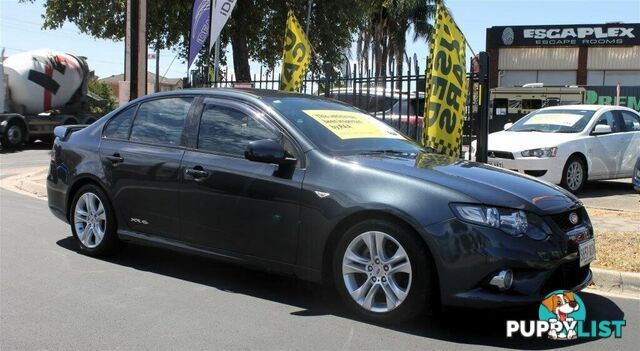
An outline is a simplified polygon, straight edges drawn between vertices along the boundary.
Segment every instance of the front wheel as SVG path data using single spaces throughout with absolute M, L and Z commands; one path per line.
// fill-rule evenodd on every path
M 13 121 L 9 121 L 5 128 L 5 132 L 3 134 L 0 138 L 0 141 L 3 147 L 7 149 L 13 149 L 18 148 L 25 142 L 26 136 L 26 131 L 22 123 L 14 120 Z
M 106 195 L 99 187 L 91 184 L 82 187 L 75 196 L 71 210 L 71 226 L 73 234 L 77 241 L 80 251 L 86 254 L 93 256 L 107 255 L 115 252 L 119 245 L 119 241 L 117 237 L 116 230 L 115 215 Z
M 429 303 L 433 286 L 433 269 L 424 244 L 411 232 L 405 228 L 392 222 L 376 220 L 369 220 L 351 227 L 343 236 L 338 243 L 333 262 L 334 282 L 343 301 L 354 313 L 365 320 L 384 323 L 394 323 L 410 320 L 423 311 Z
M 582 158 L 575 156 L 571 156 L 565 165 L 563 172 L 562 186 L 566 189 L 573 193 L 578 193 L 584 186 L 586 182 L 587 178 L 587 172 L 585 164 Z

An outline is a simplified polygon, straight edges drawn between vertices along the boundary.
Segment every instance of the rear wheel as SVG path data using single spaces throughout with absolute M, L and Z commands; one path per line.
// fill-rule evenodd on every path
M 71 225 L 73 234 L 77 241 L 81 252 L 92 256 L 107 255 L 115 252 L 119 245 L 119 241 L 117 237 L 116 230 L 115 215 L 107 197 L 101 189 L 94 185 L 90 184 L 82 187 L 77 193 L 73 201 L 71 217 Z
M 587 173 L 586 166 L 583 159 L 578 156 L 571 156 L 565 165 L 563 172 L 562 186 L 566 189 L 573 193 L 578 193 L 584 186 L 586 182 L 587 178 Z
M 1 135 L 0 141 L 3 147 L 7 149 L 14 149 L 20 147 L 25 141 L 26 135 L 26 131 L 24 125 L 20 122 L 16 120 L 11 120 L 13 121 L 9 121 L 5 128 L 5 132 Z
M 375 322 L 395 323 L 411 319 L 423 311 L 429 300 L 433 286 L 431 262 L 428 258 L 424 245 L 409 230 L 392 222 L 377 220 L 369 220 L 351 227 L 343 236 L 338 243 L 333 262 L 334 282 L 342 299 L 351 310 L 361 318 Z

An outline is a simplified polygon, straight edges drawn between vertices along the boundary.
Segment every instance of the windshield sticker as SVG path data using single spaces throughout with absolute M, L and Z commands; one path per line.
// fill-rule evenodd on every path
M 335 110 L 302 110 L 307 114 L 332 132 L 341 139 L 378 138 L 384 138 L 405 139 L 402 135 L 383 123 L 368 115 L 358 112 Z
M 544 114 L 537 114 L 533 116 L 524 122 L 524 125 L 530 125 L 534 124 L 538 125 L 542 124 L 555 125 L 570 127 L 574 126 L 580 119 L 584 117 L 584 114 L 561 113 L 548 113 Z

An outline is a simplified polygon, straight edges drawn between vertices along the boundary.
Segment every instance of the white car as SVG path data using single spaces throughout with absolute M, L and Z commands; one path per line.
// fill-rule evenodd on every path
M 514 124 L 509 123 L 505 125 L 505 130 L 490 134 L 488 138 L 488 160 L 490 164 L 526 174 L 559 185 L 575 193 L 581 190 L 586 181 L 620 178 L 630 178 L 633 174 L 635 161 L 640 153 L 640 113 L 628 108 L 619 106 L 585 105 L 567 105 L 544 108 L 533 112 L 523 117 Z M 475 153 L 476 141 L 472 142 L 471 153 Z

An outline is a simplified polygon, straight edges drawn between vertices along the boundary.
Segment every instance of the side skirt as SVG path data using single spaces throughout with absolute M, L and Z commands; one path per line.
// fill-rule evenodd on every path
M 167 248 L 175 251 L 202 256 L 243 266 L 252 269 L 288 276 L 295 276 L 301 279 L 306 280 L 315 281 L 316 274 L 309 274 L 308 269 L 294 265 L 262 259 L 257 257 L 237 254 L 223 250 L 214 250 L 207 248 L 198 247 L 184 242 L 154 236 L 137 232 L 125 230 L 118 230 L 118 237 L 124 241 L 132 242 L 149 246 Z

